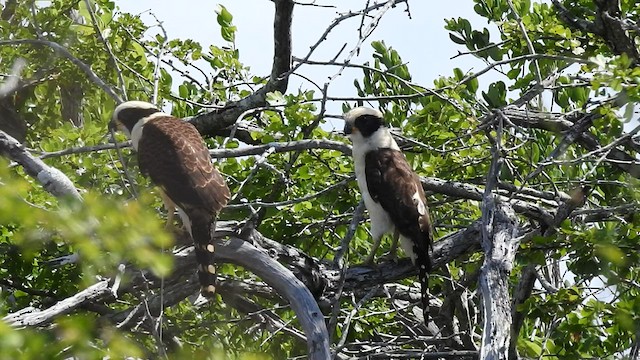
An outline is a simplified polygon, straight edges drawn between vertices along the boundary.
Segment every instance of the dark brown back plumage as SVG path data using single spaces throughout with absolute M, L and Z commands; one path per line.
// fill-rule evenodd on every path
M 416 255 L 415 264 L 419 271 L 423 310 L 425 322 L 428 318 L 429 305 L 428 284 L 428 277 L 431 270 L 431 250 L 433 239 L 433 232 L 425 194 L 417 175 L 412 169 L 401 151 L 388 148 L 368 152 L 365 156 L 365 169 L 368 190 L 373 200 L 379 203 L 389 215 L 399 233 L 412 241 L 414 254 Z M 413 197 L 415 193 L 424 205 L 422 214 Z
M 138 144 L 138 154 L 141 171 L 150 177 L 178 207 L 186 213 L 191 222 L 191 231 L 195 247 L 196 257 L 199 264 L 198 274 L 204 296 L 210 297 L 214 295 L 216 278 L 213 257 L 213 249 L 212 231 L 215 227 L 215 217 L 227 203 L 230 197 L 230 192 L 222 176 L 213 166 L 208 150 L 196 128 L 183 120 L 170 116 L 159 116 L 150 120 L 144 125 L 143 134 Z

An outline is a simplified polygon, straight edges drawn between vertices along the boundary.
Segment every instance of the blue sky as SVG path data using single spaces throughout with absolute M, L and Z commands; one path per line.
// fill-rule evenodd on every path
M 351 60 L 355 63 L 363 63 L 371 60 L 371 40 L 384 40 L 387 45 L 396 49 L 409 67 L 415 83 L 431 87 L 434 79 L 442 75 L 451 75 L 453 68 L 458 67 L 465 71 L 477 71 L 484 67 L 483 63 L 469 55 L 449 59 L 464 48 L 450 41 L 448 33 L 444 28 L 444 19 L 459 17 L 468 18 L 475 27 L 489 26 L 473 10 L 473 2 L 468 0 L 432 1 L 409 1 L 411 18 L 406 13 L 406 6 L 401 4 L 385 14 L 379 26 L 364 44 L 359 56 Z M 236 45 L 240 52 L 240 60 L 250 67 L 253 75 L 269 75 L 273 53 L 272 28 L 274 4 L 267 0 L 230 0 L 212 1 L 194 0 L 184 1 L 177 7 L 175 1 L 161 0 L 137 0 L 133 1 L 116 1 L 117 6 L 123 11 L 136 14 L 151 10 L 161 20 L 170 38 L 194 39 L 206 47 L 211 44 L 226 45 L 219 32 L 215 11 L 219 3 L 223 5 L 234 15 L 233 24 L 237 26 Z M 338 14 L 364 7 L 367 1 L 319 1 L 320 4 L 339 4 L 337 8 L 327 8 L 297 5 L 294 11 L 292 34 L 294 56 L 304 57 L 308 51 Z M 354 17 L 333 30 L 326 41 L 314 54 L 312 59 L 325 61 L 333 58 L 345 42 L 349 45 L 338 60 L 344 60 L 348 51 L 354 48 L 358 38 L 358 27 L 362 18 Z M 331 84 L 329 90 L 331 96 L 356 96 L 352 79 L 361 77 L 361 70 L 348 70 Z M 299 71 L 321 85 L 339 70 L 335 67 L 303 66 Z M 314 87 L 297 77 L 290 82 L 289 92 L 299 87 L 306 89 Z M 338 112 L 341 104 L 330 104 L 329 110 L 334 113 Z M 149 25 L 156 21 L 147 13 L 142 16 Z M 491 28 L 493 37 L 498 33 Z

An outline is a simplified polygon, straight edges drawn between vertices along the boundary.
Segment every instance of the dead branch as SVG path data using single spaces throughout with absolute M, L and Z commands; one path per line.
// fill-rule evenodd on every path
M 511 324 L 511 305 L 509 291 L 508 276 L 512 268 L 517 246 L 519 245 L 517 224 L 513 212 L 508 204 L 489 199 L 482 207 L 488 214 L 483 219 L 483 248 L 485 252 L 485 261 L 482 267 L 479 283 L 483 296 L 483 305 L 484 323 L 482 335 L 481 359 L 506 359 L 510 338 L 509 327 L 504 324 Z
M 516 251 L 521 240 L 518 236 L 518 221 L 510 205 L 497 199 L 494 190 L 497 186 L 499 176 L 502 163 L 501 151 L 502 121 L 496 128 L 497 135 L 495 139 L 488 131 L 487 136 L 492 144 L 492 161 L 489 171 L 481 208 L 482 212 L 482 248 L 485 254 L 484 262 L 481 268 L 478 284 L 482 294 L 483 324 L 480 359 L 507 359 L 510 337 L 509 327 L 504 324 L 512 324 L 509 288 L 509 275 L 513 267 Z
M 566 114 L 560 114 L 545 112 L 537 112 L 533 111 L 508 108 L 503 110 L 503 112 L 513 124 L 526 128 L 535 128 L 545 130 L 556 133 L 563 133 L 572 127 L 574 123 L 566 119 Z M 624 151 L 614 147 L 605 157 L 613 165 L 628 173 L 635 178 L 640 178 L 640 162 L 638 159 Z M 602 147 L 597 137 L 588 131 L 584 131 L 577 137 L 576 142 L 585 148 L 591 151 L 596 151 Z M 632 141 L 628 140 L 625 144 Z
M 25 170 L 25 172 L 41 183 L 46 190 L 57 197 L 68 197 L 80 200 L 81 196 L 75 186 L 67 176 L 57 169 L 46 164 L 41 160 L 33 156 L 15 139 L 4 132 L 0 130 L 0 154 L 19 163 Z
M 41 326 L 48 324 L 57 317 L 71 312 L 84 304 L 113 297 L 108 280 L 103 280 L 78 293 L 75 295 L 61 301 L 49 308 L 41 310 L 31 307 L 25 308 L 14 313 L 9 314 L 2 319 L 13 327 Z
M 268 105 L 266 101 L 266 95 L 271 92 L 278 91 L 282 93 L 286 91 L 288 83 L 288 73 L 290 69 L 291 57 L 291 25 L 294 2 L 290 0 L 275 0 L 274 33 L 274 55 L 270 78 L 264 86 L 246 97 L 238 101 L 231 102 L 222 108 L 218 109 L 195 116 L 189 120 L 204 135 L 216 135 L 222 130 L 234 124 L 239 116 L 247 110 Z

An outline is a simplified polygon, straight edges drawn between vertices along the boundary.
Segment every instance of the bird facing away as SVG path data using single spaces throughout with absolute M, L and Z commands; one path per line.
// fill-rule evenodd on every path
M 227 203 L 230 197 L 230 192 L 222 176 L 213 166 L 208 149 L 196 128 L 192 124 L 168 114 L 164 113 L 151 103 L 139 101 L 129 101 L 116 106 L 109 127 L 117 127 L 131 139 L 133 147 L 137 152 L 139 166 L 142 173 L 148 176 L 159 189 L 164 203 L 168 211 L 168 224 L 172 222 L 174 210 L 177 210 L 184 226 L 194 242 L 195 252 L 198 265 L 198 275 L 201 287 L 201 294 L 206 297 L 212 297 L 215 293 L 216 271 L 213 259 L 214 248 L 213 233 L 217 216 L 220 211 Z
M 392 255 L 395 255 L 398 239 L 404 251 L 418 269 L 420 282 L 424 321 L 428 322 L 429 303 L 428 278 L 431 267 L 430 251 L 433 238 L 432 227 L 425 194 L 418 176 L 412 169 L 385 124 L 382 113 L 374 109 L 362 107 L 357 107 L 343 115 L 345 122 L 344 132 L 353 143 L 352 154 L 354 159 L 356 179 L 371 221 L 371 232 L 374 243 L 366 262 L 371 264 L 383 236 L 388 233 L 393 234 Z

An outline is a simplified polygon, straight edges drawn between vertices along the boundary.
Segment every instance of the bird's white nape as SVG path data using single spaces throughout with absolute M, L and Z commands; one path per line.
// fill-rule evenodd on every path
M 155 118 L 160 117 L 172 116 L 162 112 L 157 112 L 141 119 L 136 123 L 131 132 L 130 136 L 129 136 L 132 142 L 132 145 L 137 152 L 138 149 L 138 144 L 142 136 L 144 125 L 149 121 Z

